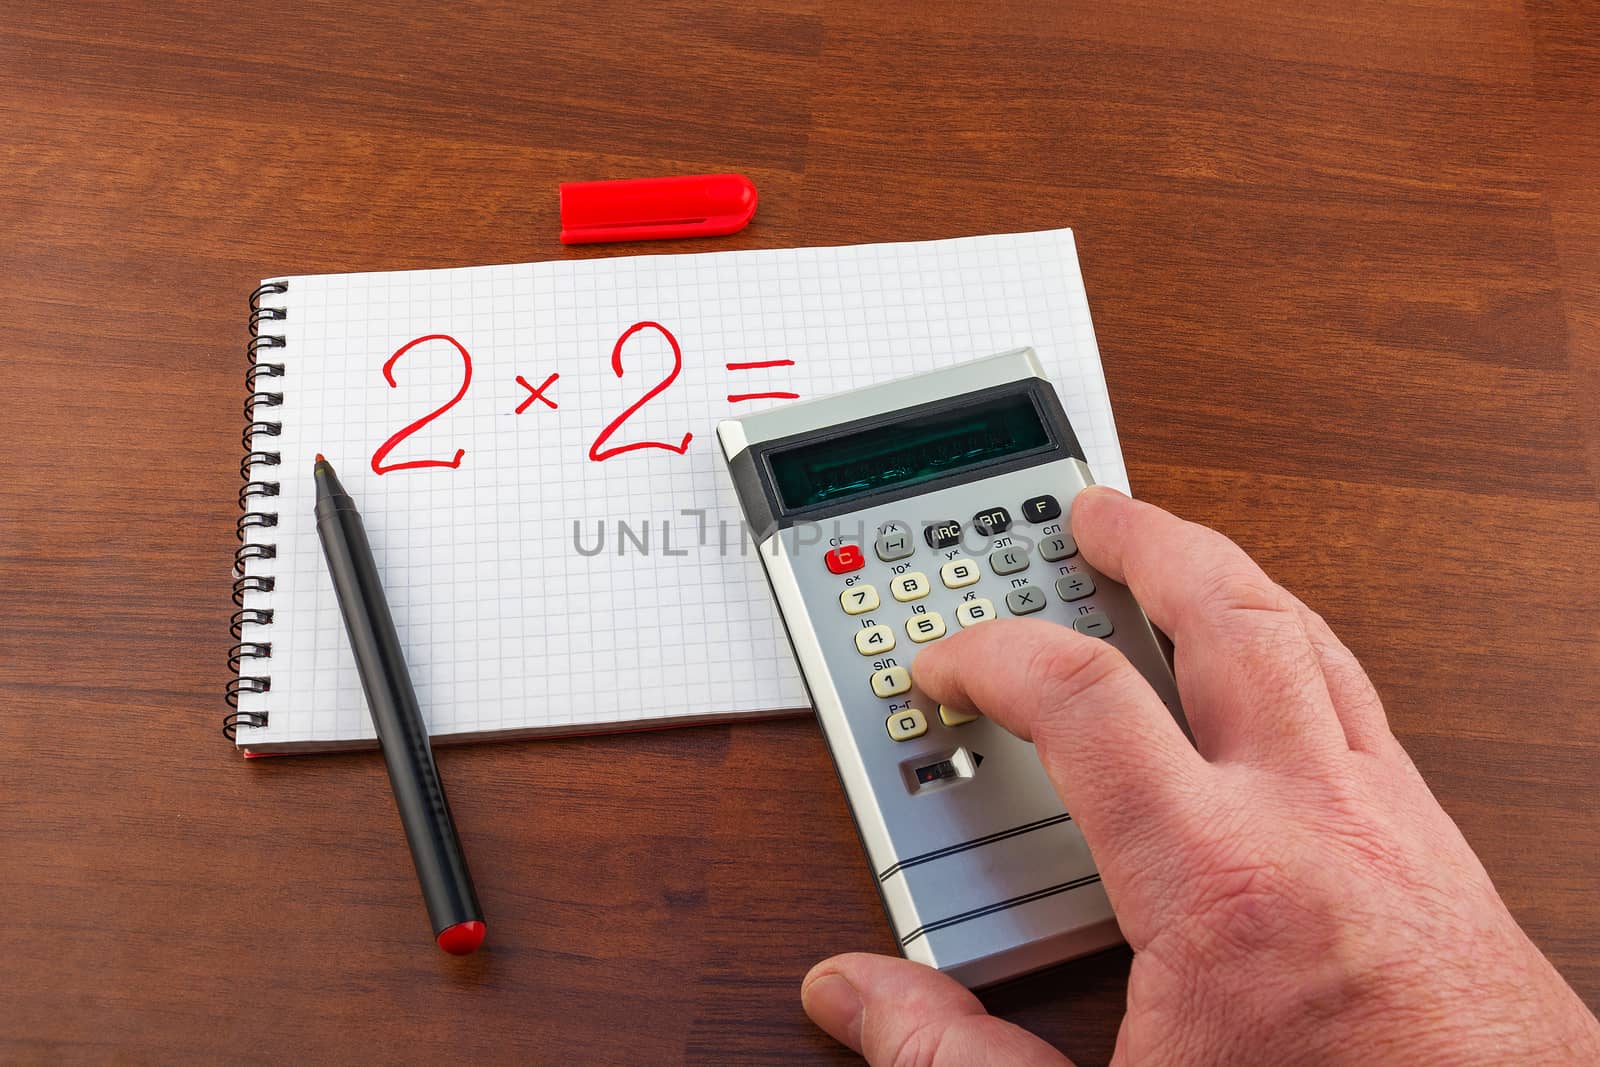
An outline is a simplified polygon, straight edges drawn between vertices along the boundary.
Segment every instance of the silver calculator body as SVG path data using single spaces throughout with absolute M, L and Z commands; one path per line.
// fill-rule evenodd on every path
M 1182 721 L 1167 648 L 1127 589 L 1086 565 L 1069 533 L 1070 501 L 1093 481 L 1074 433 L 1032 349 L 1022 349 L 875 386 L 719 423 L 718 438 L 848 800 L 889 920 L 903 953 L 978 988 L 1116 944 L 1122 939 L 1089 851 L 1029 745 L 971 709 L 941 708 L 911 686 L 907 669 L 920 649 L 964 628 L 1007 616 L 1044 620 L 1108 641 L 1122 651 Z

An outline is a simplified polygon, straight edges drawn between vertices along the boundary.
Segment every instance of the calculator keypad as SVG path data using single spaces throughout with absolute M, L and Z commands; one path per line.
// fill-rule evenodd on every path
M 966 523 L 954 519 L 915 524 L 890 520 L 860 532 L 873 545 L 870 557 L 854 544 L 838 544 L 824 555 L 827 568 L 847 584 L 837 595 L 842 614 L 853 617 L 855 650 L 864 658 L 859 700 L 870 690 L 892 742 L 910 742 L 943 729 L 964 731 L 962 736 L 983 737 L 974 724 L 983 716 L 963 709 L 921 703 L 911 677 L 911 662 L 920 648 L 946 637 L 954 627 L 967 628 L 1007 615 L 1019 618 L 1049 611 L 1084 635 L 1105 638 L 1113 633 L 1111 620 L 1095 599 L 1097 575 L 1077 560 L 1078 545 L 1058 520 L 1063 509 L 1054 496 L 1042 495 L 983 508 Z M 879 596 L 886 580 L 889 595 Z

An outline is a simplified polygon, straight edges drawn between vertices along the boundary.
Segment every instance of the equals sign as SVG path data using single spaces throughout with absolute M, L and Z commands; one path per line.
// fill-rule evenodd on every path
M 728 402 L 733 403 L 756 400 L 771 399 L 797 399 L 800 394 L 790 391 L 768 391 L 749 393 L 730 393 L 727 397 Z M 730 362 L 725 365 L 727 370 L 732 371 L 753 370 L 793 366 L 795 360 L 789 359 L 742 362 Z

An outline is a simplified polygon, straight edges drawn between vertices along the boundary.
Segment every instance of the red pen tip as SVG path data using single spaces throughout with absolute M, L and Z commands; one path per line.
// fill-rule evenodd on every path
M 481 921 L 467 921 L 448 927 L 437 936 L 436 941 L 440 948 L 453 955 L 468 955 L 477 950 L 484 941 L 486 933 L 485 923 Z
M 327 462 L 326 458 L 321 452 L 317 453 L 315 458 L 315 462 L 320 463 Z

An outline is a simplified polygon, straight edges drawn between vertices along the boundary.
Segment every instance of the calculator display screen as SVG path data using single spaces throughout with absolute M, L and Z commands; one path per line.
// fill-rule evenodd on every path
M 783 507 L 794 510 L 930 481 L 1005 458 L 1051 446 L 1053 442 L 1029 394 L 1015 393 L 908 419 L 890 420 L 837 436 L 767 453 L 768 461 Z

